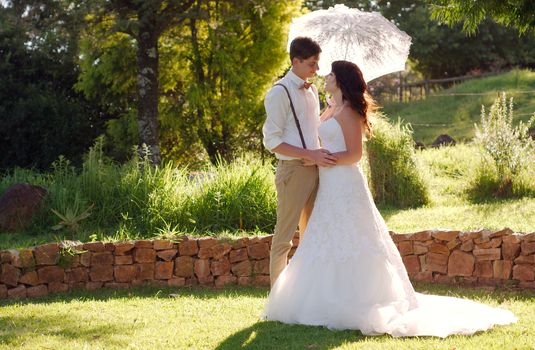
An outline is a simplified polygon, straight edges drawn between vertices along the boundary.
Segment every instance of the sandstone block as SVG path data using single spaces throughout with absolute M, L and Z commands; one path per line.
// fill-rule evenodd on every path
M 216 239 L 212 237 L 202 237 L 204 238 L 199 238 L 197 241 L 199 250 L 201 248 L 210 248 L 220 243 L 219 242 L 217 239 Z
M 39 284 L 39 279 L 38 275 L 36 271 L 30 271 L 28 272 L 23 274 L 20 278 L 20 283 L 27 284 L 25 285 L 35 286 Z
M 472 251 L 474 247 L 474 243 L 473 240 L 465 240 L 461 245 L 460 249 L 467 252 Z
M 113 270 L 114 272 L 114 280 L 115 282 L 124 283 L 130 282 L 136 279 L 137 279 L 139 270 L 138 266 L 134 265 L 120 265 L 118 266 L 114 266 Z
M 520 234 L 516 234 L 516 233 L 511 235 L 505 236 L 502 237 L 502 242 L 505 243 L 521 243 L 522 239 L 522 235 Z
M 227 285 L 232 285 L 237 283 L 237 277 L 235 276 L 218 276 L 215 280 L 215 286 L 218 287 L 223 287 Z
M 520 255 L 514 260 L 515 264 L 523 264 L 521 265 L 528 264 L 535 264 L 535 255 Z
M 479 277 L 488 278 L 493 277 L 494 271 L 493 273 L 493 269 L 492 262 L 488 260 L 476 260 L 475 265 L 474 277 L 475 276 Z
M 119 256 L 114 256 L 114 264 L 117 265 L 129 265 L 133 264 L 133 256 L 131 255 L 117 255 Z
M 478 260 L 499 260 L 501 257 L 501 249 L 499 248 L 491 248 L 487 249 L 475 249 L 473 250 L 473 254 L 476 258 Z
M 45 296 L 48 295 L 48 289 L 46 285 L 37 285 L 39 286 L 28 287 L 26 291 L 27 292 L 27 296 L 28 298 Z
M 513 268 L 513 279 L 516 279 L 522 281 L 533 281 L 535 278 L 535 267 L 532 265 L 515 265 Z
M 248 260 L 248 256 L 247 249 L 245 248 L 239 248 L 241 249 L 233 250 L 231 251 L 229 255 L 229 259 L 231 263 L 239 262 L 241 261 Z
M 250 276 L 252 271 L 252 265 L 250 261 L 248 260 L 244 260 L 246 261 L 239 262 L 232 265 L 231 269 L 232 273 L 236 276 Z
M 185 286 L 185 278 L 179 277 L 173 277 L 167 281 L 168 285 L 168 286 L 175 287 L 180 287 Z
M 134 249 L 135 245 L 133 242 L 119 242 L 121 243 L 116 243 L 115 246 L 114 254 L 115 256 L 124 255 L 130 252 Z
M 117 289 L 126 289 L 130 288 L 130 284 L 129 283 L 113 282 L 108 282 L 104 284 L 104 287 L 108 288 Z
M 257 275 L 252 278 L 252 285 L 257 286 L 270 286 L 270 277 L 266 275 Z
M 151 263 L 155 262 L 156 258 L 156 254 L 155 250 L 146 248 L 136 248 L 134 251 L 134 261 L 138 263 Z
M 157 257 L 165 261 L 172 261 L 178 253 L 178 249 L 170 249 L 166 250 L 163 250 L 157 251 Z
M 157 261 L 155 265 L 155 279 L 163 280 L 164 279 L 168 279 L 172 278 L 174 265 L 173 261 Z
M 521 254 L 524 255 L 528 255 L 534 253 L 535 253 L 535 242 L 522 242 L 521 245 Z
M 3 263 L 5 264 L 2 264 L 2 272 L 0 276 L 0 280 L 3 284 L 14 287 L 17 286 L 21 275 L 21 270 L 7 263 Z
M 195 261 L 194 268 L 195 275 L 199 278 L 204 278 L 210 275 L 211 271 L 210 267 L 210 263 L 209 259 L 199 259 Z
M 434 253 L 438 254 L 449 255 L 450 251 L 447 246 L 447 245 L 440 243 L 433 243 L 428 248 L 430 253 Z
M 63 283 L 65 279 L 65 273 L 64 269 L 58 266 L 46 266 L 38 269 L 37 271 L 40 283 L 51 283 L 55 282 L 59 283 Z
M 407 255 L 413 254 L 413 246 L 412 241 L 406 240 L 408 241 L 403 241 L 398 243 L 398 248 L 400 255 L 404 256 Z
M 230 244 L 226 243 L 223 243 L 216 245 L 211 248 L 213 253 L 213 258 L 218 260 L 222 258 L 226 255 L 232 250 L 232 246 Z
M 104 282 L 113 280 L 113 266 L 111 265 L 96 265 L 90 267 L 89 275 L 92 282 Z
M 99 281 L 93 282 L 95 281 L 91 281 L 86 283 L 85 288 L 90 291 L 93 291 L 102 288 L 103 284 L 104 283 Z
M 402 259 L 409 276 L 412 276 L 420 272 L 421 268 L 419 258 L 415 255 L 406 255 L 408 256 L 403 256 Z
M 436 239 L 444 241 L 449 241 L 453 240 L 459 236 L 460 232 L 461 231 L 445 230 L 437 230 L 432 232 L 431 236 Z
M 174 247 L 174 243 L 168 240 L 153 240 L 154 250 L 158 251 L 161 250 L 166 250 L 173 249 Z
M 256 243 L 258 244 L 254 244 L 247 247 L 248 253 L 249 256 L 254 259 L 258 260 L 266 258 L 268 258 L 270 254 L 269 253 L 269 245 L 266 243 Z
M 68 270 L 70 271 L 66 271 L 66 282 L 71 283 L 83 282 L 87 282 L 89 278 L 88 272 L 86 268 L 80 267 L 76 268 L 75 268 Z
M 64 283 L 56 282 L 52 282 L 48 284 L 48 292 L 51 293 L 61 293 L 68 292 L 69 290 L 69 288 L 68 284 Z
M 133 244 L 135 244 L 135 248 L 142 249 L 153 249 L 153 241 L 149 240 L 138 240 Z
M 511 275 L 513 265 L 513 261 L 507 260 L 496 260 L 494 261 L 493 262 L 493 277 L 497 279 L 509 279 Z
M 270 258 L 254 261 L 253 270 L 255 274 L 258 274 L 269 275 L 270 271 Z
M 39 246 L 34 249 L 34 253 L 35 259 L 37 265 L 55 265 L 59 259 L 59 248 L 57 244 L 51 243 L 52 244 L 47 244 Z
M 89 267 L 91 264 L 91 252 L 88 251 L 81 254 L 80 255 L 80 263 L 82 266 Z
M 83 245 L 83 249 L 88 251 L 95 252 L 105 252 L 106 250 L 104 243 L 99 241 L 100 242 L 92 242 L 86 243 Z
M 155 264 L 153 263 L 139 263 L 141 264 L 136 264 L 133 266 L 137 266 L 138 270 L 138 275 L 137 279 L 142 280 L 153 280 L 154 278 Z
M 432 238 L 432 232 L 430 231 L 422 231 L 415 233 L 411 234 L 409 239 L 413 241 L 424 241 L 428 240 Z
M 178 244 L 179 254 L 181 256 L 193 256 L 197 254 L 199 250 L 199 248 L 197 240 L 188 240 L 182 242 Z
M 197 282 L 199 285 L 206 286 L 213 286 L 214 284 L 215 279 L 214 276 L 210 275 L 202 277 L 198 277 Z
M 474 265 L 475 259 L 471 254 L 463 252 L 459 250 L 454 250 L 451 254 L 448 260 L 448 276 L 472 276 L 474 269 Z
M 106 251 L 103 252 L 96 252 L 91 255 L 91 265 L 112 265 L 114 261 L 113 253 Z
M 516 243 L 508 243 L 504 242 L 501 247 L 502 251 L 502 255 L 504 260 L 514 260 L 519 255 L 520 251 L 520 244 Z
M 10 299 L 19 299 L 26 298 L 27 296 L 27 288 L 23 285 L 18 285 L 17 287 L 10 289 L 7 290 L 7 297 Z
M 217 276 L 226 275 L 230 275 L 231 269 L 231 265 L 228 259 L 221 259 L 223 260 L 213 261 L 211 265 L 211 269 L 212 275 Z
M 199 248 L 197 256 L 201 259 L 205 259 L 212 258 L 213 256 L 213 254 L 212 247 L 202 247 L 204 248 Z
M 180 256 L 175 259 L 175 275 L 179 277 L 191 277 L 193 276 L 193 272 L 194 260 L 192 257 L 188 256 Z

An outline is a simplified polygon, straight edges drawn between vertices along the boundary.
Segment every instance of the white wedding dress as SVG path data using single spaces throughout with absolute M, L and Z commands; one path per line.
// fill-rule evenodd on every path
M 315 205 L 302 241 L 288 265 L 283 271 L 271 290 L 262 318 L 292 324 L 319 325 L 334 329 L 357 329 L 366 335 L 390 334 L 394 336 L 432 336 L 445 337 L 451 334 L 472 334 L 477 331 L 488 329 L 494 325 L 514 323 L 517 319 L 511 312 L 464 299 L 422 294 L 414 291 L 398 251 L 389 234 L 386 226 L 374 203 L 365 178 L 358 164 L 320 168 L 319 187 Z M 319 130 L 322 147 L 332 152 L 346 151 L 345 143 L 341 127 L 336 119 L 331 118 L 321 124 Z

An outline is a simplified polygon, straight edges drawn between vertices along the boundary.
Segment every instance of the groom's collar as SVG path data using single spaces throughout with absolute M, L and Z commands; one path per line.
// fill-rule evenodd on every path
M 298 76 L 290 69 L 287 74 L 287 77 L 294 83 L 295 83 L 298 88 L 302 87 L 305 81 Z

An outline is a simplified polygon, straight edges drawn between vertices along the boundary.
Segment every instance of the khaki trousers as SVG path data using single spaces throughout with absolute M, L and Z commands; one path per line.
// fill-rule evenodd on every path
M 293 160 L 285 161 L 279 160 L 275 180 L 277 195 L 277 221 L 275 227 L 271 248 L 270 257 L 270 278 L 272 287 L 279 275 L 286 266 L 288 258 L 288 254 L 292 246 L 292 241 L 297 227 L 299 226 L 300 238 L 302 238 L 311 213 L 313 208 L 318 186 L 318 170 L 317 166 L 303 166 L 300 160 Z

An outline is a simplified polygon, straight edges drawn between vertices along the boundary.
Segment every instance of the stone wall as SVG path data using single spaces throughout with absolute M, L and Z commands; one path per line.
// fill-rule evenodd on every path
M 125 288 L 147 284 L 159 286 L 181 286 L 196 285 L 220 287 L 231 284 L 269 286 L 269 252 L 271 236 L 232 239 L 196 238 L 184 237 L 177 241 L 159 240 L 145 240 L 110 243 L 96 242 L 88 243 L 72 242 L 52 243 L 26 249 L 1 251 L 0 299 L 34 297 L 81 288 L 92 290 L 104 287 L 115 288 Z M 424 231 L 411 234 L 390 233 L 398 248 L 412 280 L 473 285 L 497 285 L 506 284 L 523 288 L 535 288 L 535 234 L 517 234 L 508 229 L 498 231 L 481 230 L 476 232 L 465 232 L 440 230 Z M 292 255 L 299 242 L 297 234 L 293 241 Z

